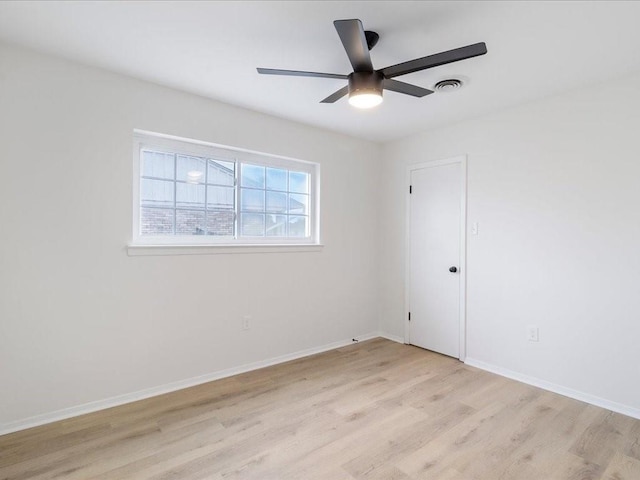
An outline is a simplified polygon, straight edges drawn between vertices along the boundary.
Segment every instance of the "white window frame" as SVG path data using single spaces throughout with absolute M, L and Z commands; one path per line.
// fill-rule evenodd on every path
M 134 130 L 133 167 L 133 214 L 132 239 L 129 248 L 129 254 L 151 254 L 152 250 L 157 254 L 168 254 L 173 247 L 185 248 L 183 253 L 203 253 L 202 249 L 192 247 L 229 247 L 316 246 L 320 246 L 319 227 L 319 194 L 320 166 L 316 163 L 200 141 L 140 130 Z M 153 236 L 140 234 L 140 210 L 141 152 L 145 149 L 157 149 L 176 153 L 236 162 L 236 177 L 241 163 L 282 168 L 310 174 L 309 209 L 308 217 L 310 237 L 242 237 L 237 231 L 235 237 L 226 237 L 210 235 L 163 235 Z M 235 184 L 235 216 L 240 214 L 239 205 L 240 185 Z M 136 251 L 136 247 L 151 247 L 145 251 Z M 154 247 L 172 247 L 170 249 Z

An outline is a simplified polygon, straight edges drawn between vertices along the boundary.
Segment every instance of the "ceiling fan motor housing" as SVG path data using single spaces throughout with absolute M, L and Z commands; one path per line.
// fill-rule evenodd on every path
M 374 71 L 372 72 L 352 72 L 348 77 L 348 85 L 349 95 L 355 95 L 367 93 L 377 94 L 382 96 L 384 76 L 379 71 Z

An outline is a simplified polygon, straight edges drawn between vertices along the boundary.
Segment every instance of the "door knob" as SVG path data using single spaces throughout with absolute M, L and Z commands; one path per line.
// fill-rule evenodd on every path
M 449 272 L 453 273 L 457 272 L 457 267 L 453 266 L 452 265 L 449 269 Z

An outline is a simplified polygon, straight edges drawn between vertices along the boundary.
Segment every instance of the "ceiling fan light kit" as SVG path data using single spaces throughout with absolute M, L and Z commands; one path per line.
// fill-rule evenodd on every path
M 364 109 L 375 107 L 381 103 L 383 99 L 383 83 L 384 79 L 380 72 L 354 72 L 350 74 L 348 80 L 349 102 L 352 106 Z
M 357 19 L 335 20 L 334 25 L 341 40 L 353 69 L 350 75 L 315 72 L 258 68 L 258 73 L 262 74 L 342 79 L 348 80 L 348 85 L 340 89 L 321 101 L 321 103 L 334 103 L 348 94 L 350 104 L 359 108 L 370 108 L 381 104 L 383 89 L 419 98 L 435 92 L 431 90 L 392 79 L 399 76 L 482 55 L 487 53 L 486 45 L 482 42 L 401 63 L 374 71 L 369 52 L 379 40 L 379 35 L 375 32 L 364 30 L 361 21 Z M 463 84 L 459 80 L 457 85 L 439 85 L 444 82 L 437 83 L 435 89 L 442 90 L 458 88 Z

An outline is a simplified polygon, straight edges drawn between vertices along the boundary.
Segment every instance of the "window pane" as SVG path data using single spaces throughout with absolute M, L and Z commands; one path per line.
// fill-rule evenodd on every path
M 170 153 L 166 153 L 149 151 L 142 151 L 142 170 L 141 175 L 145 176 L 170 179 L 174 179 L 174 155 Z
M 174 196 L 174 182 L 170 181 L 145 179 L 141 179 L 141 190 L 140 194 L 141 202 L 141 206 L 173 206 Z
M 206 223 L 207 227 L 207 234 L 217 236 L 234 236 L 234 212 L 226 210 L 209 210 L 207 213 Z
M 296 214 L 301 214 L 306 215 L 308 212 L 308 195 L 296 194 L 289 194 L 289 213 Z
M 241 236 L 264 236 L 264 232 L 265 222 L 264 215 L 260 214 L 255 214 L 252 213 L 248 214 L 241 214 Z
M 178 183 L 176 185 L 176 206 L 180 207 L 204 209 L 205 205 L 205 186 L 200 184 Z
M 204 211 L 176 210 L 176 235 L 205 235 L 205 215 Z
M 235 204 L 234 191 L 234 187 L 207 186 L 207 209 L 233 209 Z
M 233 186 L 235 182 L 235 164 L 232 162 L 228 162 L 216 160 L 208 160 L 208 176 L 207 183 L 212 184 Z
M 287 170 L 267 167 L 266 170 L 266 189 L 271 190 L 287 191 Z
M 301 216 L 289 216 L 289 237 L 307 237 L 307 217 Z
M 140 235 L 169 235 L 173 234 L 174 209 L 150 208 L 143 208 L 140 209 Z
M 289 172 L 289 191 L 297 193 L 309 193 L 309 174 L 301 172 Z
M 287 209 L 287 193 L 271 192 L 266 192 L 266 211 L 273 213 L 286 213 Z
M 256 188 L 265 188 L 265 168 L 260 166 L 253 165 L 247 164 L 242 164 L 241 171 L 241 182 L 242 186 Z
M 286 237 L 286 227 L 287 219 L 286 215 L 266 215 L 266 236 L 275 236 Z
M 177 160 L 177 180 L 184 181 L 192 184 L 205 183 L 205 171 L 206 163 L 203 158 L 190 156 L 178 155 Z
M 135 132 L 135 150 L 139 154 L 138 169 L 134 172 L 139 202 L 133 212 L 136 220 L 134 240 L 140 236 L 164 236 L 167 244 L 262 243 L 280 244 L 288 238 L 305 240 L 315 233 L 316 211 L 319 206 L 310 196 L 315 193 L 316 179 L 316 168 L 306 162 L 249 152 L 240 153 L 232 147 L 208 146 L 202 142 L 166 139 L 158 140 L 157 136 Z M 207 235 L 209 239 L 197 239 L 196 235 Z
M 265 192 L 263 190 L 259 190 L 241 189 L 241 210 L 251 212 L 263 212 L 265 207 L 265 200 L 264 196 Z

